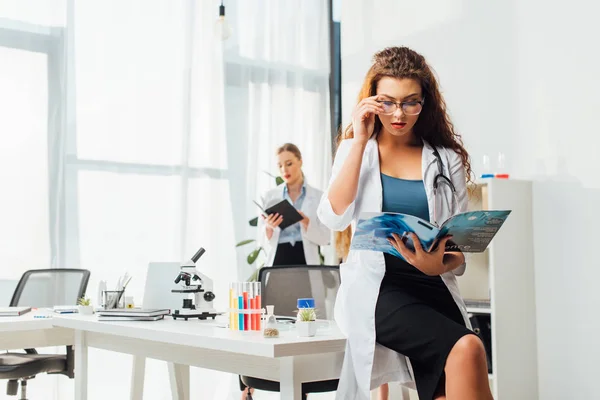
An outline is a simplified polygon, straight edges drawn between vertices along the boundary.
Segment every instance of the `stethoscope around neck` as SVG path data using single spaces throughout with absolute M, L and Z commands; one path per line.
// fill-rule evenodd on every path
M 438 226 L 440 225 L 440 221 L 437 220 L 437 195 L 438 189 L 444 185 L 450 188 L 450 190 L 453 196 L 454 201 L 458 206 L 458 201 L 456 193 L 456 189 L 449 177 L 444 174 L 444 166 L 443 162 L 439 153 L 435 147 L 433 147 L 433 153 L 436 159 L 437 166 L 438 168 L 438 172 L 433 180 L 433 220 L 434 224 Z

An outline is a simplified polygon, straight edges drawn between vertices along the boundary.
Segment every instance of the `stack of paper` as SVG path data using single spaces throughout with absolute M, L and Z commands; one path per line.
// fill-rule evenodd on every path
M 78 313 L 78 307 L 75 305 L 63 305 L 61 306 L 54 306 L 52 310 L 56 313 L 61 314 L 69 314 Z
M 170 309 L 137 309 L 110 309 L 97 311 L 98 320 L 105 321 L 153 321 L 160 320 L 170 313 Z
M 0 317 L 3 316 L 19 316 L 28 312 L 31 311 L 31 307 L 0 307 Z

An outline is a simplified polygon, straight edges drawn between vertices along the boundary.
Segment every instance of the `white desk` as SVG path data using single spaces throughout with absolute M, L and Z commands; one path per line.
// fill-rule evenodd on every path
M 97 321 L 96 316 L 61 316 L 53 318 L 52 323 L 56 327 L 73 330 L 75 334 L 75 397 L 79 400 L 87 400 L 87 349 L 91 347 L 131 354 L 142 359 L 147 357 L 171 362 L 172 387 L 178 399 L 189 400 L 189 366 L 193 366 L 278 381 L 280 385 L 282 399 L 301 400 L 301 383 L 339 378 L 346 340 L 333 322 L 328 331 L 311 338 L 298 338 L 294 330 L 281 332 L 279 339 L 265 339 L 260 332 L 239 332 L 213 326 L 205 321 L 193 320 L 188 321 L 168 319 L 151 322 L 118 322 Z M 143 365 L 136 364 L 135 372 L 143 374 Z M 142 398 L 142 393 L 132 393 L 132 398 Z M 137 376 L 137 388 L 143 387 Z
M 41 315 L 33 311 L 18 317 L 0 317 L 0 350 L 17 349 L 65 345 L 69 345 L 73 344 L 74 334 L 71 329 L 57 328 L 53 327 L 53 318 L 34 318 L 35 315 Z

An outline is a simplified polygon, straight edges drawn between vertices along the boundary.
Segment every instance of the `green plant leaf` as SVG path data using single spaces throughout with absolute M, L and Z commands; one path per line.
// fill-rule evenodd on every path
M 282 178 L 279 176 L 278 175 L 275 179 L 276 185 L 280 185 L 285 182 L 284 181 L 283 178 Z
M 87 306 L 91 305 L 91 300 L 89 298 L 85 298 L 83 297 L 78 299 L 78 305 L 83 306 Z
M 316 310 L 312 309 L 300 309 L 298 312 L 298 317 L 300 321 L 315 321 L 316 319 Z
M 258 217 L 256 217 L 250 220 L 249 221 L 249 225 L 255 227 L 257 226 L 258 221 Z
M 256 282 L 258 281 L 258 277 L 260 270 L 263 267 L 260 267 L 251 274 L 251 275 L 247 280 L 247 282 Z
M 236 247 L 244 246 L 245 245 L 251 243 L 255 241 L 255 239 L 247 239 L 249 240 L 244 240 L 236 244 Z
M 247 256 L 247 260 L 248 264 L 253 264 L 256 260 L 260 252 L 261 248 L 259 247 L 253 251 Z

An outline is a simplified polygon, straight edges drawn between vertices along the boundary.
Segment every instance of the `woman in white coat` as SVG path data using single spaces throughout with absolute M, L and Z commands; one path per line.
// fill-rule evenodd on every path
M 302 154 L 296 145 L 287 143 L 277 149 L 277 164 L 284 183 L 266 193 L 261 199 L 263 208 L 267 208 L 285 199 L 292 203 L 304 218 L 303 220 L 282 230 L 278 227 L 283 220 L 282 216 L 275 214 L 260 218 L 258 228 L 259 242 L 265 250 L 267 255 L 265 266 L 280 265 L 320 265 L 319 247 L 330 243 L 330 230 L 320 222 L 316 215 L 316 211 L 323 192 L 306 183 L 302 169 Z
M 410 386 L 416 385 L 420 400 L 491 400 L 483 343 L 471 331 L 464 303 L 457 288 L 456 277 L 465 271 L 464 254 L 444 252 L 446 237 L 439 243 L 437 249 L 429 252 L 420 246 L 414 233 L 409 240 L 415 243 L 415 252 L 409 249 L 402 238 L 394 235 L 388 239 L 404 258 L 373 251 L 350 251 L 341 269 L 342 278 L 335 309 L 336 320 L 348 339 L 337 399 L 352 400 L 368 400 L 370 390 L 392 380 Z M 352 123 L 346 130 L 337 151 L 329 186 L 318 208 L 318 216 L 328 227 L 339 231 L 356 222 L 362 212 L 400 212 L 418 216 L 440 225 L 451 215 L 467 210 L 467 178 L 470 174 L 469 157 L 449 118 L 434 75 L 422 56 L 406 47 L 392 47 L 377 53 L 365 80 L 352 116 Z
M 258 227 L 258 242 L 265 249 L 267 256 L 264 266 L 301 265 L 320 265 L 319 246 L 329 245 L 331 233 L 330 229 L 321 223 L 317 217 L 316 211 L 323 192 L 307 184 L 302 171 L 302 154 L 296 145 L 287 142 L 276 150 L 278 168 L 284 183 L 264 194 L 261 199 L 261 206 L 265 209 L 285 199 L 289 201 L 299 212 L 304 218 L 298 223 L 289 226 L 282 230 L 279 226 L 283 221 L 283 217 L 277 214 L 272 214 L 266 217 L 259 218 Z M 248 389 L 240 379 L 241 399 L 246 400 L 248 393 Z M 250 395 L 254 390 L 250 388 Z

